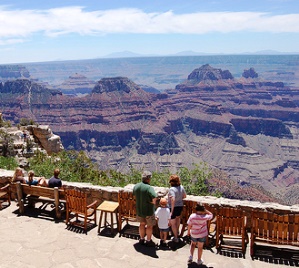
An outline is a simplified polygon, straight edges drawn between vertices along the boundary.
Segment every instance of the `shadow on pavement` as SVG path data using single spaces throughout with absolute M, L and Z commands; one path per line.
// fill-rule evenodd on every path
M 149 256 L 153 258 L 159 258 L 156 252 L 156 247 L 148 247 L 144 245 L 139 244 L 139 242 L 138 242 L 134 244 L 134 247 L 136 251 L 145 255 Z
M 264 262 L 283 265 L 297 267 L 299 267 L 299 251 L 296 249 L 292 250 L 292 249 L 267 246 L 259 245 L 255 245 L 254 248 L 254 255 L 253 260 L 258 260 Z

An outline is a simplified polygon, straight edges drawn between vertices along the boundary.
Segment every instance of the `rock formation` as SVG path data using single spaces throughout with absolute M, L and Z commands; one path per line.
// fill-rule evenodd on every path
M 31 125 L 33 126 L 28 126 L 27 128 L 32 134 L 34 138 L 47 153 L 49 155 L 54 154 L 52 153 L 57 153 L 63 150 L 64 148 L 62 144 L 60 136 L 57 135 L 52 132 L 48 125 L 41 125 L 35 126 L 37 125 Z
M 30 76 L 29 72 L 24 66 L 20 65 L 1 65 L 0 68 L 0 81 L 5 81 L 11 79 L 29 78 Z
M 203 65 L 192 72 L 186 80 L 172 89 L 160 94 L 152 94 L 144 91 L 132 81 L 125 77 L 104 78 L 98 81 L 90 94 L 79 98 L 67 96 L 56 90 L 51 90 L 28 80 L 17 80 L 4 83 L 0 86 L 1 110 L 5 119 L 18 122 L 20 118 L 31 118 L 41 124 L 50 125 L 54 132 L 60 136 L 66 149 L 85 150 L 91 158 L 99 163 L 101 169 L 113 168 L 124 172 L 131 167 L 163 171 L 166 168 L 174 172 L 179 168 L 203 161 L 227 173 L 229 178 L 242 186 L 247 185 L 260 185 L 284 202 L 299 202 L 298 198 L 294 198 L 295 187 L 299 177 L 299 90 L 287 87 L 281 82 L 263 81 L 253 69 L 245 70 L 242 77 L 236 80 L 228 70 L 216 69 L 208 65 Z
M 92 90 L 96 83 L 97 82 L 87 79 L 87 77 L 78 73 L 74 73 L 76 74 L 71 75 L 68 79 L 61 84 L 62 85 L 57 86 L 57 89 L 61 90 L 64 94 L 75 95 L 87 94 L 91 93 Z

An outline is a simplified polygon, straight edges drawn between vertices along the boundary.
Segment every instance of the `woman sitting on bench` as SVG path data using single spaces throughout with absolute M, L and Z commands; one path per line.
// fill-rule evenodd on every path
M 26 183 L 24 176 L 23 168 L 22 170 L 19 166 L 15 171 L 12 178 L 12 182 L 17 182 Z
M 47 187 L 48 185 L 48 184 L 45 178 L 43 177 L 34 177 L 34 171 L 30 170 L 28 173 L 28 179 L 25 179 L 26 184 L 30 185 L 34 185 Z

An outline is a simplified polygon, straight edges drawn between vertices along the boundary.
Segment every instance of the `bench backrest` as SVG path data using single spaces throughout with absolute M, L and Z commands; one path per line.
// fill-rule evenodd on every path
M 74 213 L 83 214 L 85 215 L 87 211 L 87 193 L 78 189 L 74 188 L 72 189 L 65 189 L 66 202 L 67 210 L 72 212 Z
M 50 188 L 46 187 L 29 185 L 25 184 L 21 184 L 23 194 L 46 197 L 49 198 L 53 199 L 54 197 L 54 188 Z M 59 197 L 60 199 L 64 199 L 64 190 L 60 189 L 58 189 L 59 193 Z
M 134 194 L 133 196 L 133 192 L 123 191 L 125 190 L 120 190 L 118 194 L 118 201 L 119 205 L 118 212 L 122 217 L 129 219 L 135 219 L 136 217 L 136 200 Z
M 30 185 L 17 182 L 18 183 L 11 183 L 10 188 L 11 193 L 16 194 L 17 194 L 17 184 L 20 184 L 22 193 L 28 195 L 40 196 L 53 199 L 54 197 L 54 188 L 45 187 L 39 186 Z M 65 200 L 65 196 L 64 189 L 58 189 L 59 199 L 61 200 Z
M 221 207 L 218 209 L 217 222 L 217 232 L 223 235 L 236 236 L 245 236 L 246 232 L 246 219 L 245 212 L 242 210 L 237 208 L 225 207 Z
M 261 239 L 265 242 L 269 242 L 275 244 L 286 244 L 290 245 L 299 246 L 299 214 L 287 214 L 281 215 L 271 212 L 265 211 L 267 212 L 261 211 L 252 211 L 252 229 L 251 231 L 253 235 L 255 240 Z

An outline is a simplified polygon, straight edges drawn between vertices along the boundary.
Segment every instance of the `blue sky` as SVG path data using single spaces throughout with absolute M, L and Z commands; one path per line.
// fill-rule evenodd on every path
M 235 54 L 268 50 L 284 52 L 299 52 L 299 0 L 293 0 L 157 0 L 140 1 L 131 0 L 127 1 L 123 0 L 50 0 L 0 0 L 0 64 L 98 58 L 117 52 L 128 51 L 144 55 L 166 55 L 173 54 L 183 51 L 191 51 L 205 53 L 214 53 Z

